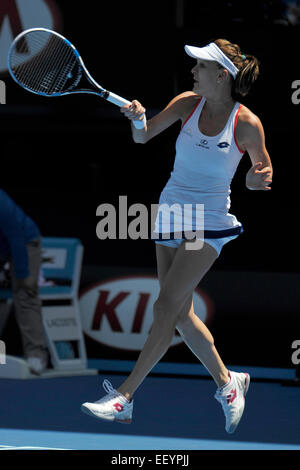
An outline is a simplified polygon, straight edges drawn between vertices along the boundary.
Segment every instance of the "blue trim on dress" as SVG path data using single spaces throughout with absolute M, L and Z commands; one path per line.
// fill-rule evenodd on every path
M 204 239 L 214 239 L 223 238 L 236 235 L 239 235 L 244 232 L 242 224 L 241 226 L 235 227 L 229 229 L 219 230 L 204 230 Z M 167 237 L 167 234 L 158 233 L 158 238 L 155 238 L 155 240 L 163 240 L 186 239 L 191 239 L 191 237 L 187 238 L 184 232 L 178 231 L 180 232 L 171 232 Z M 188 232 L 191 233 L 196 233 L 196 231 L 192 231 L 194 232 Z M 203 232 L 198 232 L 201 233 L 203 236 Z M 162 236 L 165 235 L 164 237 Z M 175 237 L 176 234 L 176 239 Z

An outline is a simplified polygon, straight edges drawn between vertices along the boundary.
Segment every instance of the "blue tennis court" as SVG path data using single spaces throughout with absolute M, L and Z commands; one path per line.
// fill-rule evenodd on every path
M 1 416 L 0 445 L 1 450 L 117 450 L 294 450 L 300 450 L 300 387 L 288 385 L 282 380 L 272 382 L 252 377 L 243 418 L 236 432 L 230 436 L 225 432 L 223 411 L 213 396 L 216 388 L 214 382 L 207 377 L 177 377 L 149 376 L 137 392 L 135 398 L 133 421 L 131 425 L 104 422 L 82 414 L 80 410 L 81 403 L 88 400 L 95 401 L 103 395 L 102 382 L 107 377 L 116 388 L 125 379 L 123 374 L 100 373 L 94 376 L 68 377 L 29 380 L 1 379 L 1 395 L 0 412 Z

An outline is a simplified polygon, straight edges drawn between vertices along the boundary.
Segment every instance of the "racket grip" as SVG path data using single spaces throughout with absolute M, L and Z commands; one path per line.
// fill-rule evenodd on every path
M 120 107 L 122 107 L 126 105 L 130 105 L 131 103 L 131 102 L 111 92 L 109 92 L 109 94 L 107 98 L 106 97 L 107 101 L 108 101 Z
M 120 107 L 122 107 L 126 105 L 130 105 L 132 103 L 131 102 L 111 92 L 109 92 L 109 94 L 106 100 Z M 137 128 L 135 129 L 142 129 L 145 127 L 146 123 L 146 118 L 144 114 L 143 119 L 144 120 L 134 120 L 132 121 L 134 126 Z

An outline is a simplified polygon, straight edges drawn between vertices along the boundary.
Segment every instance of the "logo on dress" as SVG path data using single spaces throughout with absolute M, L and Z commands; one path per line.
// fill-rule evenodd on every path
M 225 142 L 220 142 L 217 146 L 222 149 L 225 148 L 229 147 L 230 145 L 229 143 L 224 141 Z
M 183 133 L 189 136 L 192 136 L 193 134 L 192 130 L 191 128 L 187 128 L 183 130 Z
M 207 149 L 209 149 L 208 142 L 206 139 L 201 139 L 200 143 L 196 143 L 197 146 Z

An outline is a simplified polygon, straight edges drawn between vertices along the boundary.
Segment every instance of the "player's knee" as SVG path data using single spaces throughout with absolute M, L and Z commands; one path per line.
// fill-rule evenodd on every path
M 182 331 L 183 331 L 190 328 L 192 324 L 189 314 L 189 311 L 183 311 L 185 312 L 181 312 L 177 319 L 177 323 L 176 326 Z
M 189 300 L 183 307 L 180 313 L 177 318 L 177 324 L 178 326 L 182 325 L 183 327 L 185 326 L 189 326 L 191 323 L 191 317 L 194 313 L 192 302 Z
M 154 316 L 154 321 L 161 323 L 169 322 L 172 321 L 176 324 L 180 312 L 178 308 L 178 304 L 170 297 L 166 295 L 160 295 L 155 302 L 153 310 Z
M 187 304 L 180 313 L 180 314 L 177 319 L 177 325 L 176 325 L 180 331 L 184 332 L 185 331 L 189 332 L 188 331 L 194 328 L 193 316 L 195 315 L 193 308 L 191 304 Z
M 194 333 L 197 332 L 197 342 L 201 341 L 207 343 L 212 347 L 214 346 L 214 339 L 212 335 L 205 325 L 206 324 L 199 324 L 199 319 L 191 308 L 188 315 L 182 316 L 179 317 L 176 326 L 176 328 L 179 332 L 184 338 L 191 338 Z M 198 335 L 199 332 L 202 335 Z

